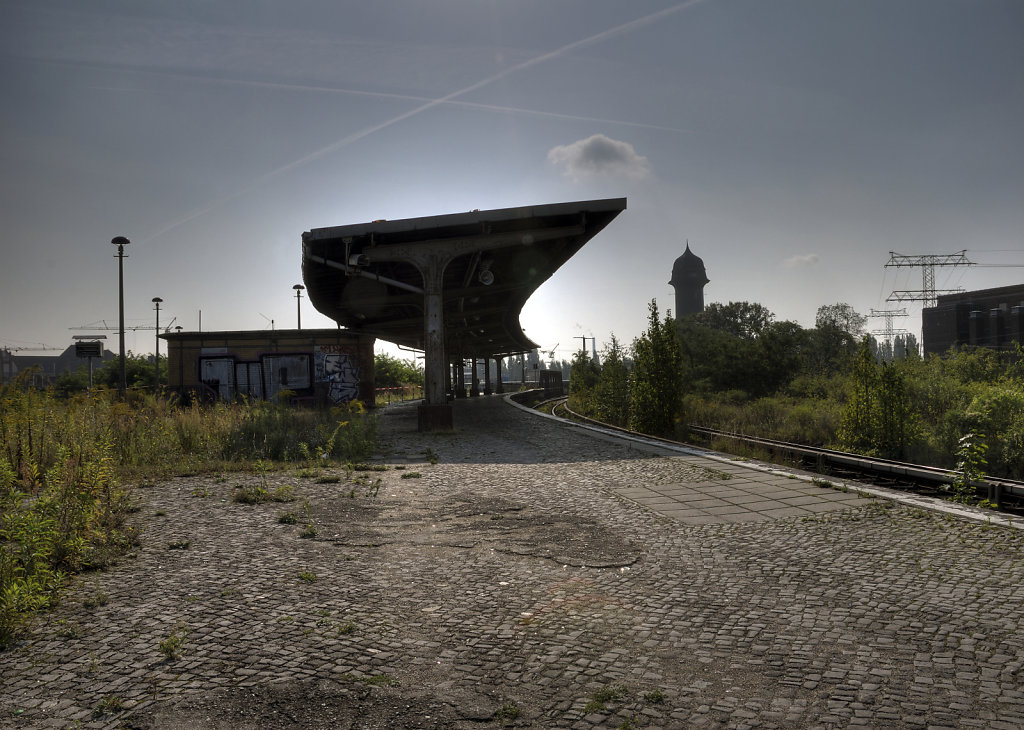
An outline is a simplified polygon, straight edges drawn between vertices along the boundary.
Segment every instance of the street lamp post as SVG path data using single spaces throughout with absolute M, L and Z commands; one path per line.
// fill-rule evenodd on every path
M 160 387 L 159 366 L 159 319 L 160 305 L 163 300 L 159 297 L 154 297 L 152 300 L 155 306 L 156 316 L 156 323 L 155 328 L 156 332 L 155 341 L 154 375 L 155 379 L 155 392 L 158 392 Z
M 297 301 L 297 329 L 301 330 L 301 292 L 305 287 L 301 284 L 297 284 L 292 287 L 296 294 L 295 294 Z
M 119 345 L 120 349 L 119 362 L 119 381 L 118 385 L 119 395 L 123 398 L 126 394 L 127 385 L 126 380 L 125 339 L 124 310 L 123 265 L 123 260 L 125 256 L 124 247 L 131 243 L 125 236 L 117 236 L 111 240 L 111 244 L 117 245 L 118 271 L 119 309 Z

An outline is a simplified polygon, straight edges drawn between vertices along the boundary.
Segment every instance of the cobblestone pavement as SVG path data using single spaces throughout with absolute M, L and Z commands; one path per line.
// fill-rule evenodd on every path
M 39 620 L 24 641 L 0 656 L 0 727 L 212 727 L 849 728 L 1019 728 L 1024 726 L 1024 560 L 1024 536 L 1020 530 L 980 523 L 806 483 L 796 505 L 805 511 L 727 522 L 734 509 L 700 525 L 673 518 L 671 501 L 640 503 L 645 490 L 728 501 L 731 486 L 747 481 L 742 470 L 699 458 L 658 455 L 524 413 L 495 397 L 456 403 L 456 435 L 417 434 L 412 407 L 391 408 L 381 416 L 388 471 L 355 473 L 361 483 L 316 481 L 292 471 L 268 474 L 268 486 L 294 485 L 298 502 L 245 505 L 230 500 L 235 486 L 261 480 L 253 474 L 180 478 L 140 489 L 142 542 L 136 554 L 108 571 L 80 576 L 60 607 Z M 298 522 L 278 521 L 291 510 Z

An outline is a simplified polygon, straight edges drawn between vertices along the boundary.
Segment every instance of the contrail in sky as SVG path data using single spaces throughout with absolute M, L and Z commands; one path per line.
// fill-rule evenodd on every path
M 415 95 L 324 86 L 261 81 L 232 78 L 211 78 L 182 73 L 166 72 L 148 72 L 159 76 L 187 80 L 193 82 L 274 89 L 278 90 L 358 96 L 424 103 L 438 101 L 429 97 Z M 640 128 L 682 134 L 688 134 L 694 131 L 689 129 L 624 120 L 587 116 L 525 108 L 449 99 L 439 102 L 447 105 L 500 113 L 544 117 L 574 121 L 582 121 Z M 146 92 L 138 88 L 119 87 L 91 86 L 92 89 L 121 92 Z
M 438 106 L 453 102 L 459 97 L 486 87 L 509 75 L 547 62 L 574 51 L 638 29 L 700 3 L 705 0 L 689 0 L 679 4 L 647 15 L 566 45 L 500 71 L 473 84 L 438 98 L 428 100 L 413 109 L 344 137 L 332 143 L 257 177 L 246 185 L 201 207 L 170 223 L 140 242 L 147 242 L 163 235 L 256 188 L 274 178 L 304 165 L 373 134 Z

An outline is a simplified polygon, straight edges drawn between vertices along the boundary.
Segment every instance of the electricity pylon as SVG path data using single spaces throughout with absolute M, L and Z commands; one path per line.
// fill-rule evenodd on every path
M 886 299 L 890 302 L 919 301 L 926 307 L 935 307 L 938 294 L 948 294 L 963 291 L 962 289 L 936 290 L 934 270 L 936 266 L 949 266 L 974 265 L 974 263 L 966 258 L 966 249 L 957 253 L 942 255 L 935 254 L 915 255 L 904 255 L 890 251 L 890 259 L 884 266 L 889 267 L 921 267 L 923 271 L 923 285 L 921 290 L 913 290 L 895 291 Z
M 905 308 L 891 310 L 881 310 L 871 309 L 868 316 L 872 318 L 883 318 L 885 324 L 882 330 L 872 330 L 870 334 L 880 335 L 884 336 L 886 340 L 891 343 L 895 334 L 908 334 L 907 330 L 893 328 L 893 318 L 909 316 Z

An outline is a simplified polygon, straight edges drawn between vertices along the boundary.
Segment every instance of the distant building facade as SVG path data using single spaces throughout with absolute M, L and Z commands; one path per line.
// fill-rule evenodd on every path
M 295 330 L 199 332 L 164 333 L 159 336 L 167 342 L 168 384 L 171 389 L 194 394 L 203 398 L 229 401 L 239 398 L 274 400 L 285 390 L 293 401 L 326 404 L 341 404 L 360 399 L 368 408 L 373 406 L 375 393 L 374 370 L 374 337 L 338 329 L 303 329 Z
M 87 359 L 77 356 L 76 345 L 72 344 L 59 355 L 18 355 L 6 350 L 0 352 L 0 382 L 7 382 L 19 374 L 28 371 L 32 371 L 31 384 L 36 387 L 45 387 L 54 383 L 58 377 L 66 373 L 73 373 L 87 364 Z M 101 348 L 101 356 L 96 359 L 96 366 L 116 358 L 117 354 Z
M 938 296 L 936 306 L 922 309 L 923 347 L 925 354 L 941 354 L 952 348 L 967 346 L 985 347 L 1000 350 L 1012 350 L 1015 343 L 1024 343 L 1024 285 L 1012 286 L 943 295 Z
M 676 318 L 702 312 L 704 308 L 704 286 L 709 282 L 702 259 L 692 253 L 687 242 L 685 252 L 674 263 L 670 283 L 675 289 L 675 310 L 674 314 Z

